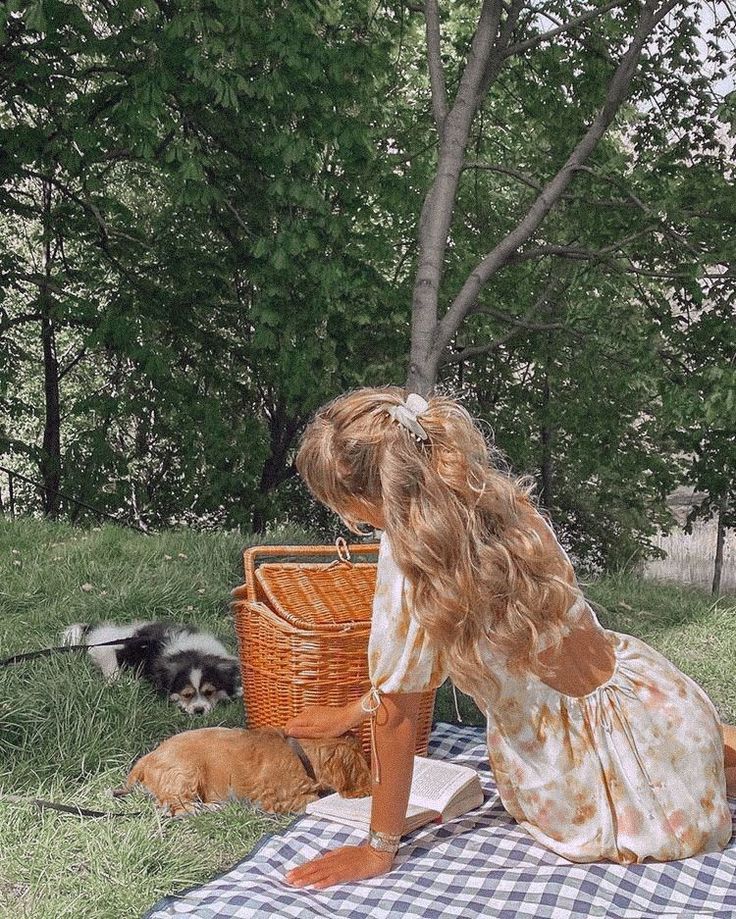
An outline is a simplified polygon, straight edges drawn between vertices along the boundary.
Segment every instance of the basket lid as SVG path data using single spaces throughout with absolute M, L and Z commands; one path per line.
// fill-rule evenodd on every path
M 300 628 L 313 628 L 370 624 L 376 579 L 376 565 L 372 563 L 351 563 L 339 561 L 328 564 L 293 562 L 263 563 L 257 568 L 255 576 L 271 608 L 278 614 Z

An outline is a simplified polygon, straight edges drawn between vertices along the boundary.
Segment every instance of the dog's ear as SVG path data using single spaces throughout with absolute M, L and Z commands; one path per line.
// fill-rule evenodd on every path
M 344 797 L 349 798 L 363 797 L 372 794 L 372 779 L 368 764 L 357 741 L 353 737 L 339 738 L 334 749 L 321 766 L 318 777 L 321 782 L 327 785 Z
M 159 656 L 154 662 L 149 674 L 152 683 L 157 691 L 164 695 L 170 695 L 174 679 L 177 671 L 172 667 L 170 662 L 164 657 Z
M 230 699 L 242 695 L 241 676 L 239 662 L 235 660 L 221 663 L 220 672 L 223 683 L 223 689 L 228 695 Z

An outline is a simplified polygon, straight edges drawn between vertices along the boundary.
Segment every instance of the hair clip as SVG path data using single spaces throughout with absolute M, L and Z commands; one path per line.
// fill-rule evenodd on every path
M 405 428 L 419 441 L 428 441 L 428 435 L 426 431 L 418 421 L 418 417 L 429 409 L 429 403 L 420 395 L 416 393 L 410 393 L 404 403 L 389 408 L 388 413 L 391 417 Z

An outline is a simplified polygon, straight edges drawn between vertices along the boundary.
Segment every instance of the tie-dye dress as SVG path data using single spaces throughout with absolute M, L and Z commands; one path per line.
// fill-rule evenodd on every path
M 534 673 L 512 671 L 489 641 L 478 649 L 489 675 L 486 693 L 482 673 L 471 693 L 486 717 L 489 757 L 501 800 L 508 813 L 541 844 L 574 863 L 607 860 L 624 863 L 681 859 L 700 853 L 722 851 L 731 837 L 731 819 L 726 796 L 723 737 L 719 715 L 702 689 L 655 650 L 634 637 L 603 629 L 582 596 L 569 611 L 568 631 L 581 628 L 599 630 L 612 644 L 616 658 L 611 676 L 592 691 L 578 697 L 554 689 Z M 373 689 L 380 692 L 418 692 L 439 686 L 448 674 L 441 652 L 435 651 L 411 611 L 411 590 L 393 558 L 385 533 L 381 541 L 369 652 L 369 667 Z

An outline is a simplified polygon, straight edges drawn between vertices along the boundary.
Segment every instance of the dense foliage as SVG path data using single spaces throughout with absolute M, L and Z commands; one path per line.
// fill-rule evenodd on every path
M 417 226 L 439 157 L 422 9 L 399 2 L 260 3 L 255 0 L 31 0 L 8 0 L 0 14 L 0 464 L 42 482 L 39 489 L 14 479 L 14 510 L 78 517 L 88 514 L 64 494 L 141 526 L 220 525 L 262 528 L 268 521 L 294 519 L 330 528 L 293 479 L 292 455 L 299 431 L 317 404 L 353 385 L 404 382 L 410 342 L 412 292 L 418 268 Z M 588 564 L 619 565 L 646 550 L 646 536 L 664 516 L 663 497 L 676 482 L 688 482 L 708 495 L 701 509 L 733 526 L 736 411 L 733 324 L 733 144 L 724 41 L 730 24 L 699 4 L 674 6 L 653 31 L 614 121 L 546 218 L 487 282 L 444 356 L 438 379 L 488 422 L 513 469 L 537 476 L 541 500 Z M 473 119 L 445 253 L 440 302 L 448 307 L 474 266 L 519 224 L 604 104 L 611 75 L 632 39 L 642 4 L 510 3 L 517 17 L 506 38 L 512 51 L 489 85 Z M 465 1 L 441 9 L 441 57 L 449 99 L 458 91 L 480 9 Z M 578 16 L 586 20 L 548 40 L 543 33 Z

